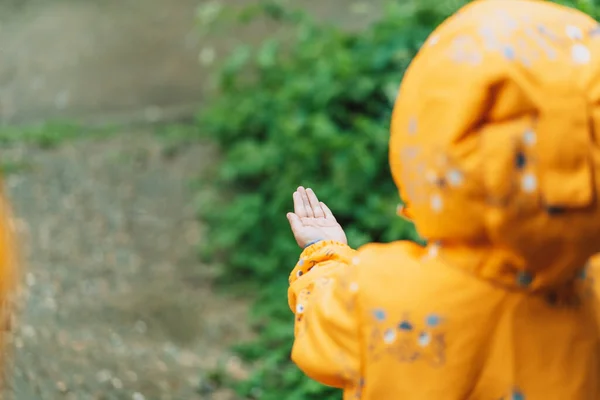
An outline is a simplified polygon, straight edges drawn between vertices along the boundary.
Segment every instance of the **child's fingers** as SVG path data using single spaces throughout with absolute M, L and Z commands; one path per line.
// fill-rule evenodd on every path
M 293 233 L 295 234 L 301 230 L 303 226 L 299 216 L 294 213 L 287 213 L 287 215 L 286 215 Z
M 335 218 L 332 212 L 326 204 L 322 202 L 320 202 L 321 207 L 325 214 L 325 217 L 328 218 L 335 220 Z
M 309 188 L 310 189 L 306 189 L 306 192 L 315 218 L 324 218 L 325 214 L 317 197 L 313 190 Z
M 305 209 L 303 200 L 301 195 L 299 191 L 293 192 L 294 214 L 300 217 L 307 217 L 306 209 Z
M 306 191 L 304 187 L 303 188 L 302 186 L 298 188 L 298 192 L 300 193 L 304 206 L 305 210 L 305 213 L 307 217 L 313 217 L 315 216 L 312 208 Z

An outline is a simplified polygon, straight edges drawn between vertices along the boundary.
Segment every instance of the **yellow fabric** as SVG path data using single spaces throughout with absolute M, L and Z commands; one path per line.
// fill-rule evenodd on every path
M 4 384 L 3 379 L 4 378 L 3 371 L 8 349 L 5 348 L 6 342 L 6 335 L 10 332 L 11 328 L 14 308 L 14 297 L 16 290 L 18 279 L 18 264 L 17 251 L 11 210 L 2 190 L 0 188 L 0 351 L 3 353 L 0 357 L 0 387 Z
M 600 267 L 585 268 L 591 256 L 600 252 L 600 143 L 600 32 L 595 21 L 580 12 L 543 1 L 509 0 L 482 0 L 471 3 L 441 25 L 428 39 L 405 75 L 392 118 L 390 162 L 394 179 L 408 207 L 402 214 L 411 218 L 429 245 L 424 248 L 412 243 L 370 244 L 356 251 L 336 242 L 320 242 L 305 250 L 290 277 L 289 303 L 297 318 L 292 358 L 307 375 L 323 383 L 344 389 L 344 399 L 401 400 L 600 400 L 600 344 L 597 296 Z

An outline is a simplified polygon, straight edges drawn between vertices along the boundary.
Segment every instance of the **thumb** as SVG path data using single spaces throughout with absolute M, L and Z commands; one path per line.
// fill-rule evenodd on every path
M 291 212 L 286 215 L 291 228 L 294 233 L 298 232 L 303 226 L 301 221 L 299 217 L 294 213 L 291 213 Z

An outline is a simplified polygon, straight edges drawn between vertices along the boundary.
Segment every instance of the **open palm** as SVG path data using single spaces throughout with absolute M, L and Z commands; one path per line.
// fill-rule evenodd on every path
M 294 213 L 288 213 L 287 217 L 296 240 L 299 246 L 303 248 L 316 241 L 323 240 L 334 240 L 342 243 L 347 244 L 347 239 L 344 231 L 335 218 L 332 212 L 324 203 L 319 201 L 313 190 L 300 187 L 293 193 Z

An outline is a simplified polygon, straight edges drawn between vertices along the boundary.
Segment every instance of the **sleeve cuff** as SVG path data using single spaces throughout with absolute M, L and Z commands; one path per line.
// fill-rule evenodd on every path
M 355 252 L 347 245 L 338 241 L 326 240 L 321 240 L 305 248 L 301 254 L 297 264 L 291 273 L 289 279 L 290 284 L 308 272 L 320 263 L 324 263 L 330 261 L 337 261 L 345 264 L 351 262 L 351 256 L 349 256 Z
M 348 245 L 341 242 L 336 241 L 332 240 L 321 240 L 310 243 L 305 247 L 300 256 L 300 259 L 304 259 L 309 258 L 324 248 L 330 246 L 340 249 L 342 251 L 350 251 L 352 250 Z

